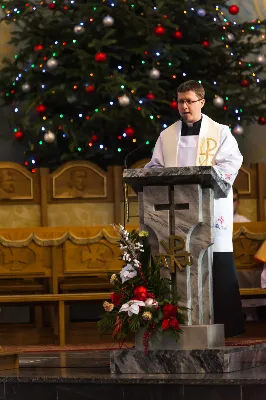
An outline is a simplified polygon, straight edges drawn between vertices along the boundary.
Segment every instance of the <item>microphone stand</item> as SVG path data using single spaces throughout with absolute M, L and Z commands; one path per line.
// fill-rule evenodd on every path
M 127 225 L 125 224 L 129 222 L 129 203 L 128 190 L 128 186 L 124 181 L 123 186 L 124 204 L 124 227 Z M 124 169 L 128 169 L 127 164 L 128 157 L 141 148 L 145 145 L 146 145 L 146 142 L 144 142 L 132 151 L 126 155 L 125 159 L 124 160 Z

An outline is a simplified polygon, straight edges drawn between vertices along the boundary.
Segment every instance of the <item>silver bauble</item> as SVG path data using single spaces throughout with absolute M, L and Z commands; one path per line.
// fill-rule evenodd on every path
M 236 125 L 233 129 L 233 133 L 236 135 L 242 135 L 244 131 L 243 127 L 239 125 Z
M 53 58 L 52 58 L 48 60 L 47 63 L 47 67 L 51 70 L 57 68 L 58 64 L 58 63 L 57 59 Z
M 154 299 L 150 298 L 148 298 L 145 302 L 145 307 L 149 308 L 153 307 Z
M 158 79 L 160 76 L 160 71 L 158 70 L 159 69 L 153 68 L 149 73 L 150 78 L 153 79 Z
M 202 8 L 201 8 L 197 10 L 197 14 L 198 16 L 203 17 L 206 15 L 206 10 Z
M 73 30 L 75 31 L 73 32 L 77 35 L 80 35 L 84 33 L 85 31 L 85 30 L 84 26 L 78 25 L 76 25 Z
M 50 130 L 44 134 L 44 139 L 46 143 L 53 143 L 55 140 L 55 134 L 51 131 Z
M 213 103 L 216 107 L 220 108 L 223 107 L 224 103 L 224 99 L 222 97 L 218 96 L 217 96 L 213 99 Z
M 113 17 L 108 15 L 109 16 L 104 17 L 103 19 L 103 23 L 105 27 L 111 27 L 114 23 L 114 19 Z
M 28 93 L 31 89 L 31 85 L 30 87 L 29 83 L 25 82 L 21 87 L 23 92 Z
M 130 99 L 127 95 L 123 95 L 119 98 L 118 102 L 119 101 L 120 106 L 125 107 L 129 105 L 130 103 Z
M 70 105 L 71 104 L 77 101 L 77 97 L 73 95 L 67 97 L 67 101 Z
M 261 64 L 264 64 L 266 60 L 265 56 L 262 54 L 261 54 L 257 57 L 257 61 Z
M 229 42 L 233 42 L 235 40 L 235 36 L 231 33 L 228 33 L 227 35 L 227 39 Z

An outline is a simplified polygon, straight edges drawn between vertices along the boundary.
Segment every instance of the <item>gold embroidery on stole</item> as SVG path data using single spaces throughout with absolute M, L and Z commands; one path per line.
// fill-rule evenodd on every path
M 200 166 L 207 166 L 212 165 L 212 160 L 215 155 L 215 153 L 211 153 L 217 148 L 217 141 L 214 139 L 209 137 L 205 138 L 203 137 L 201 141 L 200 146 L 199 162 Z

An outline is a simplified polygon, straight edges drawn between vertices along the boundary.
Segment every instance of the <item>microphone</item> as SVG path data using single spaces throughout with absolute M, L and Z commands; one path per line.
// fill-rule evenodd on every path
M 129 168 L 127 166 L 127 161 L 129 156 L 130 156 L 141 148 L 145 146 L 146 144 L 147 146 L 146 141 L 144 142 L 127 154 L 124 160 L 124 167 L 125 169 Z
M 128 186 L 125 182 L 123 185 L 124 201 L 124 227 L 127 225 L 125 224 L 129 222 L 129 207 L 128 190 Z M 137 147 L 127 154 L 124 160 L 124 169 L 128 169 L 127 163 L 128 159 L 129 155 L 130 156 L 141 148 L 148 144 L 146 142 L 145 140 L 145 142 L 141 144 Z

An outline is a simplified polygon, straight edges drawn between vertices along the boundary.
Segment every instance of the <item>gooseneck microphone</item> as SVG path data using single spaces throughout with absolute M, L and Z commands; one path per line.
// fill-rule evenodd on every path
M 124 203 L 124 227 L 127 225 L 125 224 L 129 222 L 129 207 L 128 190 L 128 186 L 124 181 L 123 185 Z M 128 167 L 127 162 L 129 157 L 134 153 L 138 151 L 138 150 L 146 145 L 147 145 L 146 141 L 140 145 L 127 154 L 124 160 L 124 169 L 127 169 Z

